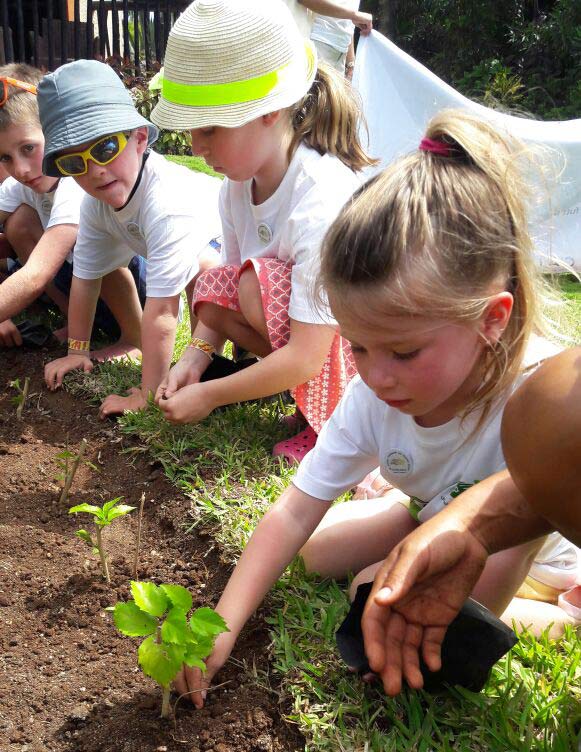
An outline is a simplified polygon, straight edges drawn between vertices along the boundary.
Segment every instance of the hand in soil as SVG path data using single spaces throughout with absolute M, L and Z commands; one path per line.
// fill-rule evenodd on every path
M 144 397 L 140 388 L 134 387 L 129 390 L 130 392 L 129 396 L 125 397 L 117 395 L 109 395 L 103 402 L 99 410 L 99 417 L 103 419 L 111 415 L 122 414 L 126 411 L 138 411 L 146 408 L 147 402 Z
M 0 322 L 0 346 L 5 347 L 17 347 L 22 345 L 22 338 L 19 331 L 13 322 L 9 318 L 7 320 Z
M 52 391 L 61 386 L 65 375 L 71 371 L 81 369 L 86 373 L 92 371 L 94 366 L 90 359 L 87 355 L 75 354 L 63 357 L 50 362 L 45 367 L 44 374 L 47 387 Z
M 199 352 L 187 347 L 178 362 L 171 368 L 169 373 L 166 378 L 162 381 L 156 392 L 155 400 L 158 405 L 160 400 L 168 398 L 172 396 L 179 390 L 186 386 L 199 382 L 201 374 L 209 362 L 204 354 L 200 355 L 206 360 L 199 361 L 200 357 Z
M 199 422 L 208 416 L 217 406 L 210 397 L 211 382 L 192 384 L 181 389 L 171 397 L 160 400 L 158 404 L 165 418 L 172 423 L 182 424 Z
M 227 660 L 234 646 L 237 635 L 230 632 L 225 632 L 217 636 L 213 651 L 205 661 L 206 665 L 206 671 L 203 675 L 199 668 L 191 668 L 185 665 L 174 680 L 174 689 L 180 695 L 187 694 L 187 698 L 199 709 L 203 707 L 206 697 L 206 691 L 215 675 L 222 667 Z

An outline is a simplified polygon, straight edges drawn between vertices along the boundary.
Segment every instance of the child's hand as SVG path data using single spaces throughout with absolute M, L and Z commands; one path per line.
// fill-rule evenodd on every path
M 125 397 L 118 395 L 109 395 L 103 402 L 99 410 L 99 417 L 103 419 L 111 415 L 122 414 L 126 411 L 138 411 L 146 408 L 147 404 L 147 400 L 143 396 L 141 388 L 132 387 L 129 391 L 129 396 Z
M 193 384 L 198 383 L 203 372 L 208 363 L 207 357 L 188 347 L 184 352 L 178 362 L 172 367 L 167 376 L 160 384 L 156 392 L 155 400 L 158 405 L 160 400 L 171 397 L 178 391 L 184 387 Z
M 22 338 L 18 329 L 10 319 L 0 322 L 0 346 L 7 347 L 22 346 Z
M 227 660 L 234 646 L 237 636 L 231 632 L 220 634 L 216 639 L 214 650 L 206 660 L 206 671 L 203 675 L 199 668 L 191 668 L 185 665 L 174 681 L 175 690 L 181 695 L 188 693 L 188 698 L 198 708 L 202 708 L 206 697 L 206 691 L 215 675 Z
M 50 390 L 54 390 L 62 385 L 63 378 L 69 372 L 77 369 L 81 369 L 86 373 L 91 372 L 94 366 L 89 357 L 81 354 L 71 354 L 61 358 L 57 359 L 48 363 L 45 367 L 44 373 L 46 385 Z
M 369 35 L 373 27 L 373 16 L 368 13 L 358 11 L 353 14 L 352 21 L 354 25 L 358 27 L 363 35 Z
M 199 422 L 209 415 L 217 406 L 210 397 L 210 390 L 207 383 L 195 383 L 184 387 L 171 397 L 159 399 L 158 405 L 167 420 L 172 423 L 182 424 Z

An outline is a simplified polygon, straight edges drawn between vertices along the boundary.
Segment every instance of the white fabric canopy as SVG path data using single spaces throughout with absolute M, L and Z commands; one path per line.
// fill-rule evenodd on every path
M 542 265 L 557 268 L 555 263 L 558 258 L 577 271 L 581 271 L 581 119 L 557 122 L 538 121 L 504 114 L 469 100 L 374 30 L 369 37 L 360 37 L 353 83 L 360 93 L 369 131 L 369 154 L 381 159 L 380 169 L 390 163 L 394 158 L 417 148 L 430 118 L 440 110 L 451 107 L 468 109 L 484 117 L 529 144 L 542 146 L 543 159 L 552 168 L 542 177 L 536 172 L 532 179 L 535 190 L 534 201 L 530 208 L 530 228 Z

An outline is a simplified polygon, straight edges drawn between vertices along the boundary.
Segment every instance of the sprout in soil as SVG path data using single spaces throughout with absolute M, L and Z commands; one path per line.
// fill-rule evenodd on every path
M 102 507 L 91 505 L 85 503 L 69 508 L 69 514 L 76 513 L 87 513 L 93 515 L 95 524 L 96 535 L 94 540 L 89 532 L 83 529 L 77 531 L 76 535 L 84 541 L 92 548 L 94 553 L 99 555 L 103 575 L 107 582 L 110 583 L 110 575 L 107 560 L 107 556 L 102 537 L 102 529 L 112 523 L 116 518 L 127 514 L 135 509 L 135 507 L 119 504 L 120 500 L 124 497 L 119 497 L 105 503 Z
M 21 387 L 19 378 L 10 382 L 10 386 L 14 388 L 17 392 L 16 396 L 12 398 L 12 402 L 16 407 L 16 413 L 17 419 L 22 420 L 22 414 L 28 395 L 30 383 L 30 378 L 26 376 L 23 387 Z
M 212 652 L 216 636 L 223 632 L 229 631 L 223 618 L 209 607 L 198 608 L 188 619 L 188 614 L 192 607 L 192 597 L 187 589 L 179 585 L 165 584 L 158 586 L 153 583 L 131 581 L 133 600 L 117 603 L 113 610 L 115 625 L 120 632 L 129 636 L 146 636 L 138 650 L 138 662 L 144 673 L 152 678 L 161 686 L 163 695 L 161 717 L 168 718 L 170 713 L 170 685 L 184 664 L 206 670 L 203 660 Z

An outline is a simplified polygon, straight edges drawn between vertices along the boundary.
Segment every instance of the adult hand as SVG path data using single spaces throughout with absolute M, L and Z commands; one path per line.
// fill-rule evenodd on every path
M 441 667 L 441 645 L 448 627 L 473 589 L 484 567 L 488 554 L 486 548 L 466 528 L 451 529 L 441 522 L 438 515 L 419 527 L 394 548 L 377 573 L 362 618 L 362 628 L 366 653 L 371 669 L 381 677 L 385 692 L 392 697 L 401 690 L 403 677 L 412 688 L 420 688 L 424 683 L 419 667 L 420 651 L 429 670 L 436 671 Z
M 368 13 L 357 11 L 353 13 L 352 22 L 360 29 L 361 33 L 365 36 L 369 34 L 373 28 L 373 16 Z
M 210 394 L 210 388 L 207 383 L 195 383 L 184 387 L 172 396 L 168 398 L 159 399 L 158 405 L 166 419 L 171 423 L 182 424 L 199 422 L 209 415 L 217 406 L 212 400 Z
M 61 386 L 64 376 L 69 372 L 73 370 L 80 369 L 87 373 L 93 370 L 93 364 L 88 356 L 79 354 L 71 354 L 61 358 L 57 359 L 48 363 L 45 367 L 44 375 L 47 387 L 52 391 Z
M 0 322 L 0 346 L 5 347 L 17 347 L 22 345 L 22 338 L 18 329 L 10 319 Z
M 182 388 L 191 384 L 198 383 L 202 372 L 200 365 L 205 366 L 210 362 L 205 355 L 201 356 L 206 360 L 200 364 L 196 351 L 188 347 L 184 352 L 179 360 L 170 370 L 168 374 L 160 384 L 155 395 L 155 401 L 158 405 L 160 400 L 171 397 Z
M 144 397 L 141 389 L 133 386 L 129 391 L 129 396 L 109 395 L 102 403 L 99 410 L 99 417 L 103 419 L 111 415 L 122 414 L 127 411 L 138 411 L 146 408 L 148 402 Z
M 206 691 L 215 675 L 227 660 L 234 646 L 237 636 L 230 632 L 221 634 L 217 637 L 212 654 L 205 660 L 206 666 L 206 671 L 203 675 L 200 669 L 184 666 L 174 681 L 174 688 L 180 695 L 188 693 L 189 700 L 198 708 L 202 708 L 206 698 Z

